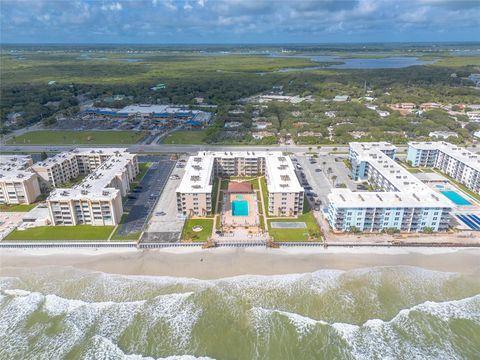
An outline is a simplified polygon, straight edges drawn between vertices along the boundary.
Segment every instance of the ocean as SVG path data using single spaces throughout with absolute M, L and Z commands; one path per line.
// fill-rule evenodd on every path
M 480 359 L 480 276 L 433 271 L 407 266 L 376 267 L 345 271 L 335 270 L 321 270 L 311 273 L 268 276 L 240 276 L 215 280 L 202 280 L 169 277 L 116 275 L 58 266 L 34 269 L 15 269 L 0 277 L 0 359 L 210 359 Z

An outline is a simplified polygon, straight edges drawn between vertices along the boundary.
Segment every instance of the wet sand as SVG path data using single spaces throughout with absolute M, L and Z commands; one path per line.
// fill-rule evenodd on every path
M 76 268 L 110 273 L 134 275 L 148 275 L 186 277 L 202 279 L 212 279 L 242 275 L 267 275 L 312 272 L 321 269 L 333 269 L 346 270 L 376 266 L 416 266 L 432 270 L 467 273 L 480 273 L 480 249 L 430 248 L 363 248 L 311 249 L 305 248 L 291 249 L 226 248 L 205 250 L 180 248 L 172 248 L 157 250 L 146 250 L 142 251 L 126 249 L 119 250 L 105 249 L 4 249 L 0 250 L 0 275 L 8 275 L 14 273 L 15 268 L 39 268 L 45 266 L 71 266 Z

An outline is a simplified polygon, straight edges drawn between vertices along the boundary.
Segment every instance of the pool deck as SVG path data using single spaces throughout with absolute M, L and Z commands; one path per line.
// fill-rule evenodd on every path
M 257 215 L 257 208 L 255 199 L 253 194 L 227 194 L 227 200 L 223 224 L 230 226 L 256 226 Z M 239 200 L 238 196 L 242 196 L 244 200 L 248 202 L 248 216 L 234 216 L 232 213 L 232 201 Z

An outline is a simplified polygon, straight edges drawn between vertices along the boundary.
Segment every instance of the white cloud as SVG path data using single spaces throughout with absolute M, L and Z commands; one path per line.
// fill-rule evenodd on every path
M 100 7 L 102 11 L 110 11 L 114 12 L 117 11 L 121 11 L 123 8 L 122 4 L 120 2 L 116 2 L 114 3 L 113 3 L 106 5 L 105 4 Z

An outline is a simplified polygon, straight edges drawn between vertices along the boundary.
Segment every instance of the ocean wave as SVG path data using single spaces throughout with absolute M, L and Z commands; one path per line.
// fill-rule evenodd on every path
M 101 336 L 94 336 L 89 345 L 82 358 L 86 360 L 97 360 L 101 359 L 110 360 L 171 360 L 216 360 L 212 358 L 202 356 L 198 357 L 191 355 L 173 355 L 165 357 L 157 357 L 155 358 L 138 354 L 127 354 L 109 339 Z
M 24 358 L 24 352 L 28 349 L 44 355 L 45 358 L 52 358 L 67 354 L 78 344 L 89 340 L 89 334 L 102 337 L 112 342 L 116 341 L 126 332 L 134 332 L 136 340 L 135 345 L 139 350 L 143 350 L 153 339 L 155 327 L 160 327 L 163 332 L 163 338 L 159 338 L 156 343 L 163 347 L 167 341 L 170 347 L 180 350 L 186 348 L 191 338 L 191 331 L 201 312 L 199 308 L 189 300 L 192 293 L 171 294 L 158 296 L 150 300 L 130 302 L 89 302 L 62 298 L 52 294 L 46 295 L 36 292 L 14 289 L 7 289 L 3 291 L 0 306 L 0 342 L 2 346 L 0 352 L 0 359 L 7 355 L 11 358 Z M 34 313 L 38 316 L 47 316 L 49 320 L 48 324 L 36 323 L 33 328 L 27 324 Z M 49 327 L 58 320 L 58 331 L 49 334 Z M 35 338 L 35 342 L 29 344 L 29 338 Z
M 449 336 L 444 336 L 436 341 L 431 342 L 435 332 L 433 327 L 442 328 L 443 333 L 453 335 L 450 330 L 450 322 L 454 320 L 468 320 L 480 326 L 480 294 L 463 299 L 440 302 L 427 301 L 407 309 L 403 309 L 390 320 L 371 319 L 360 325 L 345 323 L 330 323 L 326 321 L 313 319 L 307 316 L 281 310 L 253 307 L 250 312 L 251 318 L 258 335 L 263 336 L 267 335 L 274 326 L 275 319 L 271 317 L 276 315 L 286 318 L 295 329 L 300 337 L 306 336 L 319 326 L 332 328 L 344 339 L 351 350 L 351 354 L 357 359 L 367 359 L 376 358 L 389 359 L 406 358 L 461 359 L 457 350 L 449 340 Z M 410 338 L 402 340 L 401 332 L 409 334 Z

